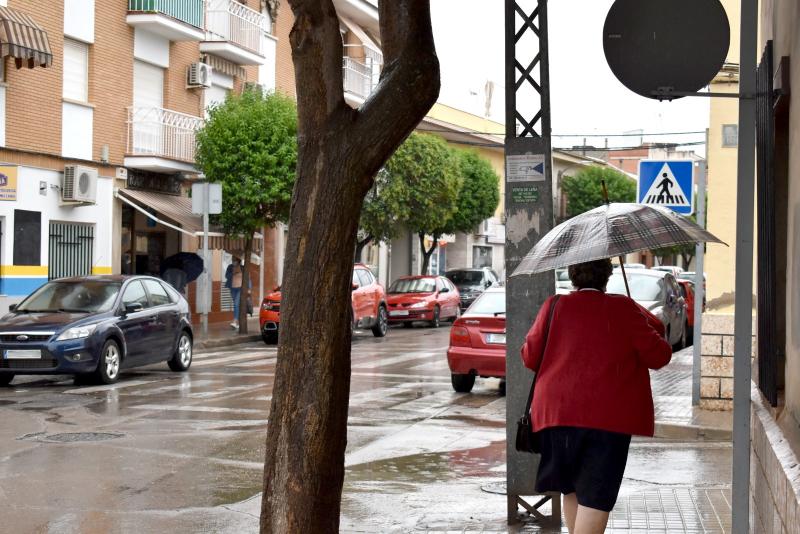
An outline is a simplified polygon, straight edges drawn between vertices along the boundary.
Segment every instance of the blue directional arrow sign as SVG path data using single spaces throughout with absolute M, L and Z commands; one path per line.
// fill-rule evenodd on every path
M 669 160 L 665 161 L 649 160 L 642 160 L 639 165 L 638 193 L 637 198 L 639 203 L 665 207 L 683 215 L 689 215 L 694 212 L 693 199 L 694 189 L 693 176 L 694 162 L 690 160 Z

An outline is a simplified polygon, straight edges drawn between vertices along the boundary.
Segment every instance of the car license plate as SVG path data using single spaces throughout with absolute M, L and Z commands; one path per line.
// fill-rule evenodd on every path
M 486 339 L 488 344 L 506 344 L 506 334 L 495 334 L 491 333 L 486 335 Z
M 404 316 L 408 316 L 410 311 L 406 310 L 394 310 L 389 312 L 389 315 L 395 317 Z
M 41 350 L 5 350 L 5 358 L 9 360 L 14 359 L 42 359 Z

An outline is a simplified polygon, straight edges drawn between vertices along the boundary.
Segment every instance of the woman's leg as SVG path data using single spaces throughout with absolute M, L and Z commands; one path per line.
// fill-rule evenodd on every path
M 605 530 L 609 517 L 609 513 L 599 510 L 579 505 L 577 509 L 575 524 L 574 534 L 603 534 Z
M 572 493 L 563 495 L 563 512 L 568 529 L 571 534 L 575 533 L 575 528 L 576 516 L 578 508 L 577 498 L 575 493 Z

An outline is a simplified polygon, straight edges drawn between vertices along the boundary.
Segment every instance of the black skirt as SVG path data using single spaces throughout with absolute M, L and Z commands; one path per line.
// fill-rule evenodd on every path
M 631 436 L 602 430 L 572 427 L 554 427 L 541 430 L 542 452 L 536 482 L 536 491 L 540 493 L 557 492 L 564 494 L 576 493 L 577 500 L 580 505 L 607 512 L 612 510 L 616 502 L 623 477 L 626 464 Z

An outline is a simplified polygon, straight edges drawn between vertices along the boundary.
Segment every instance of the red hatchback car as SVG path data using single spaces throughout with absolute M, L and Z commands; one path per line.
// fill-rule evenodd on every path
M 506 304 L 504 287 L 493 287 L 486 290 L 453 325 L 450 335 L 450 343 L 447 353 L 448 364 L 451 371 L 451 380 L 453 388 L 456 392 L 467 393 L 471 391 L 474 385 L 476 376 L 484 378 L 506 378 Z M 501 382 L 501 392 L 505 383 Z
M 397 279 L 388 289 L 388 300 L 389 322 L 395 324 L 402 323 L 407 327 L 412 327 L 415 321 L 427 321 L 429 325 L 435 328 L 439 326 L 442 319 L 457 319 L 460 315 L 460 298 L 458 289 L 445 276 L 408 276 Z
M 386 298 L 384 288 L 375 278 L 369 268 L 362 264 L 355 264 L 352 281 L 353 286 L 352 297 L 353 328 L 370 328 L 375 337 L 384 337 L 388 330 L 388 318 Z M 281 293 L 279 287 L 274 292 L 263 298 L 259 315 L 262 338 L 265 343 L 272 344 L 277 342 L 280 319 Z

